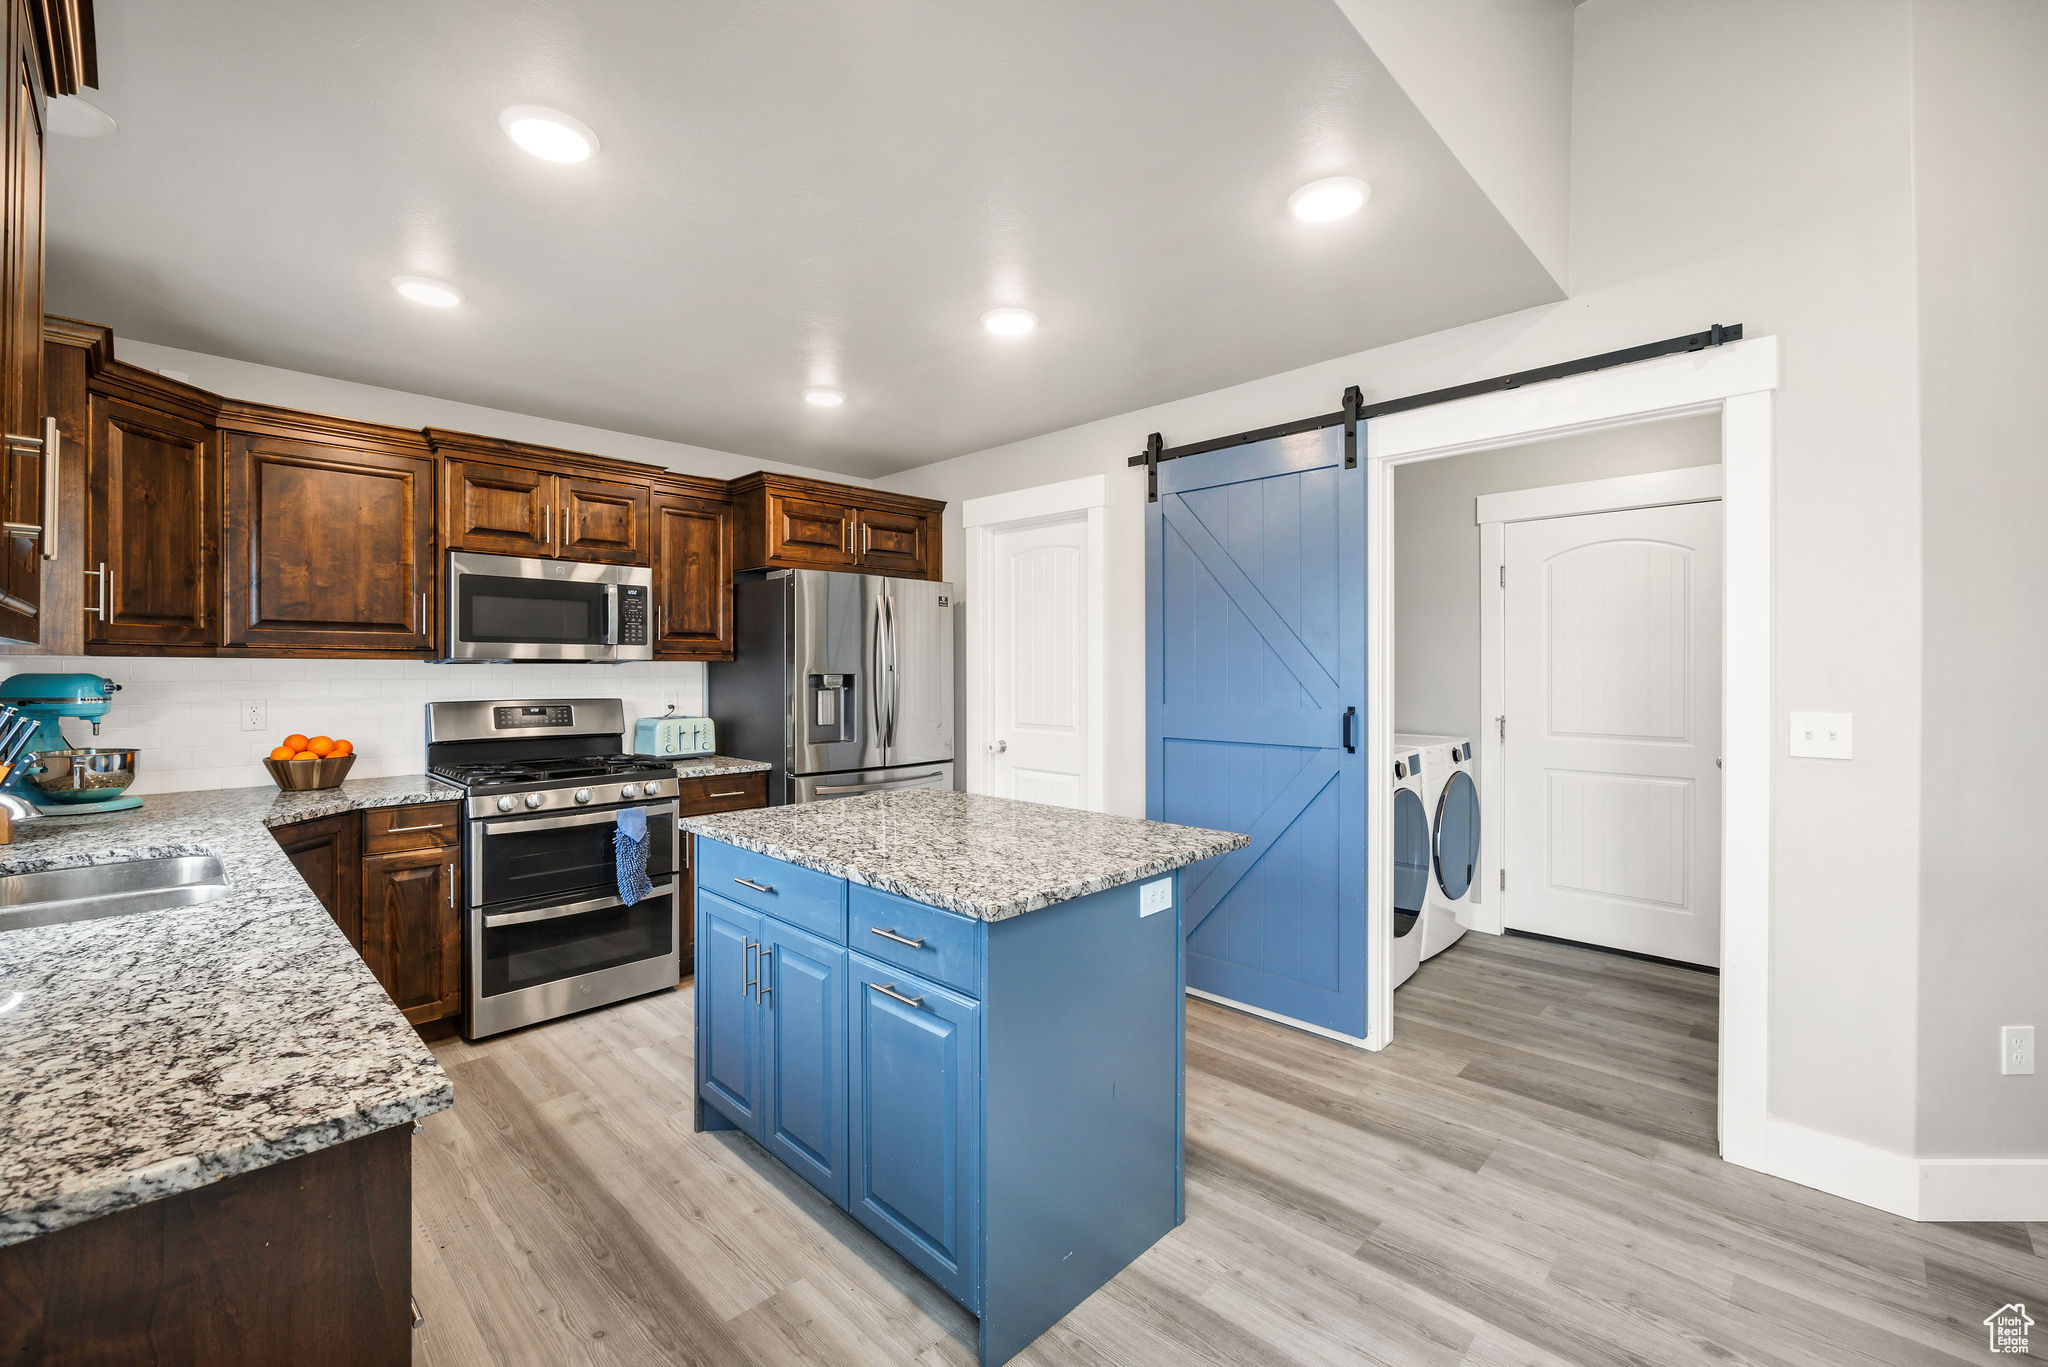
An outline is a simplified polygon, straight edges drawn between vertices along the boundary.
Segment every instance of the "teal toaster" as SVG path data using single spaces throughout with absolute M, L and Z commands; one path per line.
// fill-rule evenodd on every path
M 715 726 L 709 717 L 665 717 L 640 718 L 635 725 L 633 748 L 636 754 L 673 758 L 713 755 L 716 749 Z

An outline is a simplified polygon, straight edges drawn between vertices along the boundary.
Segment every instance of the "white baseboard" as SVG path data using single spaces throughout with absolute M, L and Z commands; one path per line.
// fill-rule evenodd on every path
M 1915 1220 L 1951 1222 L 2048 1220 L 2048 1159 L 1971 1159 L 1915 1158 L 1773 1118 L 1766 1123 L 1761 1152 L 1754 1163 L 1730 1152 L 1729 1160 L 1808 1187 Z

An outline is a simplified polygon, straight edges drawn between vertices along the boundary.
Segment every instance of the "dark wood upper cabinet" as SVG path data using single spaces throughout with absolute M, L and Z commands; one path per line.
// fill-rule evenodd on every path
M 324 420 L 301 425 L 293 414 L 229 405 L 221 423 L 262 425 L 273 431 L 227 431 L 227 493 L 225 526 L 227 609 L 224 643 L 231 647 L 420 654 L 432 651 L 435 639 L 435 462 L 416 432 Z M 301 435 L 277 435 L 278 425 Z
M 181 412 L 95 391 L 91 400 L 88 478 L 91 508 L 86 559 L 88 646 L 159 647 L 215 646 L 219 643 L 220 491 L 218 436 L 214 428 L 187 408 Z
M 0 450 L 0 611 L 0 638 L 25 643 L 40 641 L 43 625 L 45 515 L 44 482 L 45 411 L 42 366 L 44 231 L 43 216 L 45 83 L 42 58 L 26 0 L 5 0 L 10 81 L 5 119 L 4 258 L 0 264 L 0 425 L 6 439 Z
M 653 649 L 658 659 L 731 659 L 733 654 L 732 584 L 733 550 L 732 505 L 724 499 L 663 492 L 656 494 L 653 506 L 656 631 Z
M 736 518 L 738 569 L 824 568 L 933 579 L 941 578 L 940 537 L 941 502 L 762 472 L 732 482 Z
M 443 509 L 447 549 L 509 555 L 548 556 L 553 553 L 553 513 L 555 477 L 531 469 L 450 458 L 444 462 Z
M 647 486 L 585 477 L 560 476 L 556 480 L 558 505 L 555 554 L 568 559 L 642 565 L 649 563 L 649 492 Z
M 416 1025 L 460 1014 L 462 1002 L 461 926 L 458 851 L 453 846 L 377 856 L 363 860 L 360 914 L 360 949 L 365 963 L 409 1021 Z

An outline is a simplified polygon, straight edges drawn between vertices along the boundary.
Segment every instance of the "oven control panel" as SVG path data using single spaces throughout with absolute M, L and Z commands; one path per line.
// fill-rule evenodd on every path
M 574 724 L 573 707 L 567 704 L 528 704 L 530 705 L 496 706 L 493 710 L 493 726 L 499 729 L 515 729 L 535 727 L 568 727 Z
M 619 590 L 619 645 L 644 646 L 649 643 L 649 588 L 637 585 L 620 585 Z

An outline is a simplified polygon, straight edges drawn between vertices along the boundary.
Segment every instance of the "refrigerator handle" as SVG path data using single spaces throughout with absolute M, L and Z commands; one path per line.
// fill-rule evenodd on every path
M 886 717 L 885 636 L 884 609 L 882 596 L 877 594 L 874 602 L 869 667 L 868 686 L 875 741 L 884 748 L 884 760 L 886 763 L 887 723 Z
M 883 599 L 888 632 L 888 658 L 889 706 L 888 730 L 884 741 L 886 762 L 888 748 L 893 748 L 900 707 L 899 641 L 893 595 L 884 593 Z

